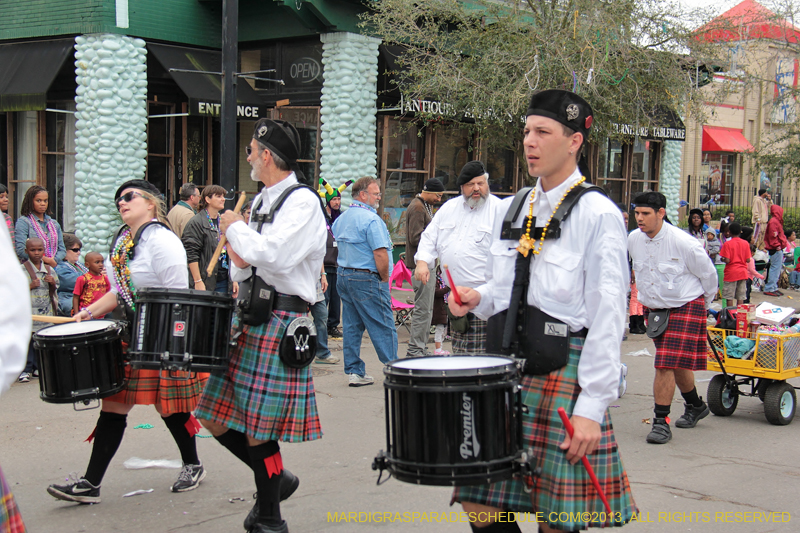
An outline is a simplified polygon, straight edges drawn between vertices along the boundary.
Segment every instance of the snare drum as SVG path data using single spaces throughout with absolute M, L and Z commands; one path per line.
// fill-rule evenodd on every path
M 195 372 L 224 372 L 228 366 L 228 354 L 231 323 L 233 315 L 234 301 L 232 297 L 219 293 L 180 289 L 160 289 L 149 288 L 138 291 L 136 302 L 136 312 L 129 353 L 129 357 L 133 367 L 161 370 Z
M 468 485 L 483 484 L 509 479 L 519 470 L 522 453 L 521 406 L 518 385 L 520 373 L 513 359 L 505 357 L 483 356 L 455 356 L 405 359 L 391 362 L 384 368 L 385 379 L 386 425 L 388 453 L 384 457 L 385 466 L 398 480 L 425 485 Z
M 108 397 L 122 390 L 125 384 L 125 376 L 122 344 L 120 337 L 122 326 L 119 322 L 108 320 L 92 320 L 78 323 L 74 322 L 46 327 L 33 334 L 34 346 L 40 372 L 40 396 L 42 400 L 52 403 L 74 403 Z

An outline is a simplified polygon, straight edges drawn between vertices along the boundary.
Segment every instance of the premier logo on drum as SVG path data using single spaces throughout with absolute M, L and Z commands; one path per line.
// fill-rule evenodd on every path
M 185 336 L 185 332 L 186 322 L 184 321 L 175 321 L 173 327 L 173 336 L 177 337 L 181 337 Z
M 462 443 L 459 448 L 461 457 L 466 460 L 471 457 L 477 458 L 480 453 L 480 445 L 475 434 L 473 426 L 474 414 L 474 407 L 472 399 L 467 393 L 462 393 L 462 408 L 460 412 L 462 416 L 462 425 L 464 438 Z

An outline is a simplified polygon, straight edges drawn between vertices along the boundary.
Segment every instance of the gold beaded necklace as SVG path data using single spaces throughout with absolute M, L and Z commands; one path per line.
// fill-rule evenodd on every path
M 527 216 L 527 224 L 525 234 L 520 237 L 519 242 L 519 246 L 515 249 L 527 258 L 529 252 L 532 251 L 535 255 L 541 252 L 547 231 L 554 215 L 558 210 L 560 206 L 569 193 L 576 187 L 585 181 L 586 177 L 582 176 L 580 180 L 568 188 L 557 204 L 555 208 L 551 214 L 542 230 L 541 236 L 537 248 L 536 241 L 531 236 L 531 229 L 533 218 L 533 211 L 534 199 L 536 191 L 535 186 L 530 196 L 529 212 Z

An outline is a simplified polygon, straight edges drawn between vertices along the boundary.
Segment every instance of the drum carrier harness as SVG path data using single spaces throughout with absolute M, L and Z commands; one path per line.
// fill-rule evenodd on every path
M 238 302 L 242 312 L 242 322 L 250 326 L 258 326 L 267 323 L 272 318 L 273 310 L 282 310 L 307 313 L 309 308 L 309 303 L 296 296 L 280 296 L 275 289 L 256 274 L 256 267 L 253 267 L 251 277 L 240 284 L 240 294 Z M 314 360 L 317 348 L 317 332 L 312 319 L 307 316 L 303 316 L 290 321 L 279 344 L 279 356 L 284 364 L 292 368 L 304 368 Z M 286 200 L 293 192 L 303 189 L 311 190 L 320 203 L 320 208 L 324 210 L 320 197 L 311 187 L 297 182 L 283 191 L 266 214 L 257 214 L 262 202 L 254 203 L 251 210 L 251 222 L 258 223 L 256 231 L 260 234 L 264 224 L 273 222 L 275 216 Z
M 578 332 L 570 332 L 568 325 L 533 306 L 527 305 L 526 299 L 530 276 L 530 266 L 534 253 L 526 257 L 520 253 L 516 256 L 514 281 L 508 309 L 490 317 L 487 323 L 487 353 L 501 354 L 523 360 L 522 373 L 530 375 L 543 375 L 564 367 L 569 359 L 569 336 L 585 337 L 589 331 L 585 328 Z M 557 239 L 561 237 L 561 225 L 568 217 L 573 207 L 585 193 L 596 191 L 607 196 L 603 188 L 584 182 L 570 191 L 554 214 L 545 234 L 545 239 Z M 503 220 L 500 239 L 517 241 L 525 231 L 523 227 L 512 229 L 512 224 L 518 217 L 530 196 L 532 188 L 528 186 L 517 193 Z M 536 229 L 531 238 L 538 240 L 542 237 L 543 227 L 535 227 L 535 217 L 530 224 Z M 507 321 L 508 316 L 516 318 Z

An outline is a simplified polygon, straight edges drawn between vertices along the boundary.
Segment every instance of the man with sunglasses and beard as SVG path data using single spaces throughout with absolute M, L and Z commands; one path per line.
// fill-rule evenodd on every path
M 325 256 L 326 227 L 319 195 L 307 186 L 294 189 L 279 203 L 282 195 L 298 184 L 300 140 L 297 130 L 287 122 L 262 119 L 255 124 L 253 136 L 246 150 L 252 168 L 251 178 L 265 185 L 253 201 L 250 225 L 245 224 L 242 216 L 229 211 L 221 215 L 220 231 L 227 236 L 231 278 L 241 283 L 254 274 L 269 287 L 257 290 L 259 294 L 274 293 L 271 312 L 258 313 L 243 330 L 232 352 L 228 371 L 223 375 L 211 375 L 195 414 L 218 441 L 253 470 L 258 499 L 243 523 L 248 533 L 285 533 L 289 528 L 281 516 L 280 504 L 298 488 L 299 480 L 283 467 L 278 441 L 299 442 L 318 439 L 322 437 L 310 365 L 299 369 L 286 365 L 279 354 L 279 347 L 291 322 L 306 316 L 317 295 L 317 283 Z M 262 218 L 276 205 L 282 205 L 271 220 Z M 254 291 L 259 286 L 254 277 L 250 282 Z

